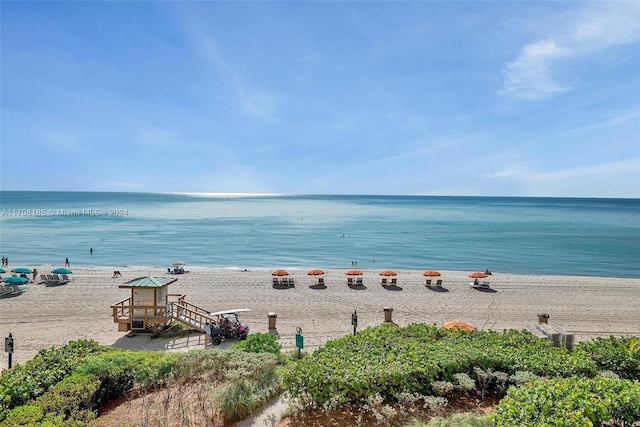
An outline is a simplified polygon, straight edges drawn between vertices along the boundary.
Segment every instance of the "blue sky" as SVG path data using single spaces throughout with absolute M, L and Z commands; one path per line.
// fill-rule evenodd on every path
M 377 194 L 603 197 L 640 197 L 640 3 L 619 1 L 579 2 L 462 2 L 21 2 L 1 1 L 1 189 L 8 190 L 135 191 L 238 193 Z

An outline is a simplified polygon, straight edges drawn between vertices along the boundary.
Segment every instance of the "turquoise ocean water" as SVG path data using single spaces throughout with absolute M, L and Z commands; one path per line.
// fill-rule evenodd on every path
M 435 269 L 468 271 L 490 269 L 503 272 L 631 277 L 640 278 L 640 199 L 576 199 L 552 198 L 386 196 L 248 196 L 185 194 L 48 192 L 0 192 L 0 254 L 10 258 L 11 265 L 62 265 L 68 256 L 72 265 L 95 266 L 116 266 L 134 265 L 165 266 L 178 259 L 195 266 L 284 268 L 289 267 L 350 268 L 354 260 L 362 269 Z

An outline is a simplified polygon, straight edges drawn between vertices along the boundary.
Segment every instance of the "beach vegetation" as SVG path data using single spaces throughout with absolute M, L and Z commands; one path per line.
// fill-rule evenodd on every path
M 278 335 L 267 333 L 252 333 L 248 335 L 246 339 L 232 346 L 232 349 L 236 349 L 252 353 L 271 353 L 280 356 L 282 347 L 278 340 Z
M 4 419 L 6 412 L 10 409 L 24 404 L 42 395 L 51 387 L 66 377 L 89 355 L 112 351 L 111 348 L 102 346 L 93 340 L 82 340 L 73 341 L 63 346 L 40 350 L 33 359 L 27 361 L 24 365 L 18 364 L 8 371 L 4 371 L 0 377 L 0 420 Z
M 493 425 L 488 416 L 484 415 L 468 413 L 459 413 L 448 416 L 437 416 L 433 418 L 428 422 L 424 422 L 417 420 L 411 422 L 405 427 L 489 427 Z
M 578 343 L 577 350 L 588 353 L 590 358 L 597 364 L 598 369 L 605 371 L 610 371 L 616 373 L 620 378 L 640 381 L 640 338 L 636 337 L 620 337 L 611 336 L 607 337 L 598 337 L 590 341 Z
M 589 378 L 571 377 L 533 380 L 520 387 L 510 388 L 506 395 L 497 405 L 494 412 L 490 416 L 496 427 L 543 427 L 552 426 L 563 427 L 596 426 L 633 426 L 640 421 L 640 383 L 633 381 L 608 378 Z
M 402 392 L 424 395 L 439 394 L 444 395 L 456 389 L 455 385 L 462 377 L 455 375 L 464 374 L 475 381 L 476 387 L 483 394 L 500 395 L 506 391 L 511 376 L 522 370 L 543 377 L 595 376 L 598 368 L 585 352 L 571 352 L 565 348 L 555 348 L 549 341 L 541 340 L 527 331 L 508 330 L 501 333 L 490 331 L 446 331 L 433 325 L 415 324 L 404 327 L 385 324 L 377 327 L 367 328 L 355 336 L 350 335 L 328 342 L 309 357 L 291 363 L 284 372 L 283 388 L 304 407 L 321 408 L 327 405 L 359 405 L 371 395 L 379 394 L 387 401 L 394 401 L 394 396 Z M 469 390 L 468 381 L 463 382 Z

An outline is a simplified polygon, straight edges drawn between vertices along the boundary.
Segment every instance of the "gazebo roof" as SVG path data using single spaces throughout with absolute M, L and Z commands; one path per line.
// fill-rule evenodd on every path
M 119 286 L 119 288 L 160 288 L 177 281 L 177 278 L 158 277 L 152 276 L 148 276 L 146 277 L 140 277 L 129 281 L 124 284 Z

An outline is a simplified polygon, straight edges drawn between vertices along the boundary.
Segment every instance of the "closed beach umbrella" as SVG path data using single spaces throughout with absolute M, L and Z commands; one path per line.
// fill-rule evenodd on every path
M 53 269 L 51 272 L 55 274 L 72 274 L 72 271 L 66 268 L 55 268 L 57 269 Z
M 394 271 L 390 270 L 387 270 L 380 272 L 379 275 L 384 276 L 395 276 L 398 274 Z
M 32 272 L 32 270 L 28 268 L 20 267 L 19 267 L 12 270 L 11 271 L 15 273 L 26 274 L 31 274 Z
M 3 279 L 3 282 L 11 284 L 24 284 L 28 283 L 28 279 L 27 279 L 20 277 L 8 277 Z
M 485 273 L 481 272 L 473 272 L 468 275 L 468 277 L 473 278 L 485 278 L 489 276 Z
M 281 270 L 276 270 L 272 272 L 273 277 L 274 276 L 278 276 L 280 277 L 284 276 L 288 276 L 289 275 L 288 271 L 280 269 Z
M 313 276 L 317 276 L 325 274 L 324 273 L 324 271 L 320 269 L 312 269 L 307 272 L 307 275 Z
M 363 272 L 359 270 L 350 270 L 345 273 L 345 274 L 349 276 L 356 276 L 363 275 Z
M 470 331 L 474 331 L 475 329 L 473 326 L 465 322 L 459 321 L 449 321 L 444 323 L 442 327 L 445 329 L 461 330 Z
M 441 276 L 441 273 L 437 271 L 432 270 L 428 270 L 428 271 L 423 272 L 423 276 L 430 277 L 436 277 Z

